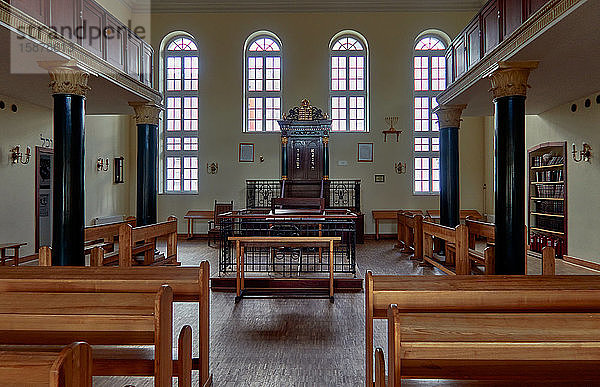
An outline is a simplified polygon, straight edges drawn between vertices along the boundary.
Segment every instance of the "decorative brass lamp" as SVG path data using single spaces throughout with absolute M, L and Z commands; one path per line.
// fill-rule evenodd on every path
M 19 163 L 24 165 L 29 163 L 31 154 L 31 149 L 28 145 L 26 148 L 26 152 L 24 154 L 21 152 L 21 148 L 20 145 L 17 145 L 8 151 L 11 153 L 11 160 L 12 164 L 17 164 Z
M 385 122 L 391 127 L 387 130 L 382 131 L 384 134 L 384 142 L 387 142 L 387 135 L 390 134 L 395 134 L 396 136 L 396 142 L 400 141 L 399 140 L 399 136 L 402 132 L 402 130 L 399 130 L 395 129 L 394 125 L 398 124 L 399 118 L 398 116 L 392 116 L 388 117 L 385 117 Z
M 207 163 L 207 173 L 210 174 L 216 174 L 218 171 L 218 163 L 212 162 L 214 163 Z
M 402 174 L 406 173 L 407 169 L 407 165 L 406 163 L 398 162 L 399 163 L 395 163 L 395 167 L 394 167 L 397 174 Z
M 582 150 L 578 152 L 575 143 L 572 144 L 572 152 L 573 158 L 575 162 L 579 162 L 584 161 L 589 162 L 591 157 L 591 149 L 592 149 L 590 145 L 584 142 L 582 145 Z M 579 153 L 579 157 L 577 157 L 577 153 Z
M 108 158 L 104 159 L 102 158 L 98 158 L 97 161 L 96 167 L 98 172 L 103 171 L 108 171 L 109 169 L 109 160 Z

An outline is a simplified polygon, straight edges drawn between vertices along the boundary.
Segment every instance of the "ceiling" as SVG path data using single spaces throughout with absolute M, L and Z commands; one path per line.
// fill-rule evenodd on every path
M 394 12 L 427 11 L 431 12 L 448 11 L 476 11 L 480 9 L 483 0 L 308 0 L 302 1 L 292 0 L 167 0 L 121 0 L 128 3 L 134 10 L 144 8 L 143 5 L 151 1 L 152 13 L 193 12 L 274 12 L 278 13 L 305 12 Z
M 528 82 L 531 87 L 528 91 L 526 106 L 526 114 L 539 114 L 553 108 L 600 91 L 600 73 L 597 69 L 600 65 L 600 28 L 598 28 L 598 15 L 600 15 L 600 1 L 590 0 L 583 3 L 559 21 L 505 60 L 512 61 L 524 61 L 535 60 L 540 62 L 538 69 L 532 71 Z M 494 113 L 489 79 L 481 79 L 452 100 L 443 103 L 460 104 L 469 105 L 462 115 L 469 116 L 490 116 Z

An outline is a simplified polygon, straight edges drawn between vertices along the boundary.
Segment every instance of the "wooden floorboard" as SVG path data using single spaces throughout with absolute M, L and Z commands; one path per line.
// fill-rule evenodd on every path
M 325 299 L 245 299 L 234 305 L 234 295 L 230 293 L 213 292 L 211 298 L 211 333 L 210 366 L 213 373 L 215 386 L 362 386 L 364 369 L 364 293 L 336 294 L 334 304 Z M 395 274 L 424 275 L 442 274 L 438 269 L 427 267 L 421 267 L 406 254 L 400 254 L 393 240 L 371 241 L 357 247 L 357 261 L 359 277 L 363 278 L 367 268 L 377 274 Z M 197 265 L 202 260 L 210 260 L 212 277 L 218 276 L 218 249 L 207 247 L 206 240 L 179 241 L 178 256 L 183 265 Z M 174 333 L 178 333 L 182 325 L 189 324 L 193 327 L 197 326 L 198 312 L 196 304 L 176 303 L 174 317 Z M 102 387 L 127 386 L 153 386 L 152 379 L 146 378 L 95 377 L 93 385 Z M 430 380 L 426 381 L 410 381 L 405 385 L 432 386 L 515 386 L 507 383 L 479 383 Z M 384 320 L 376 320 L 374 333 L 375 345 L 387 349 L 387 340 Z M 586 270 L 557 260 L 557 273 L 562 274 L 595 274 Z M 532 258 L 528 261 L 530 274 L 540 274 L 541 262 Z M 194 356 L 198 353 L 197 335 L 194 331 Z M 194 371 L 194 386 L 198 385 L 197 375 Z M 574 385 L 549 383 L 543 385 Z

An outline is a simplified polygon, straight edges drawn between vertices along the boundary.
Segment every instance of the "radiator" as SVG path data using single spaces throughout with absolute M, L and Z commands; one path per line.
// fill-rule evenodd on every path
M 99 225 L 113 223 L 120 222 L 124 220 L 124 216 L 122 215 L 115 215 L 111 216 L 99 217 L 93 218 L 93 224 L 95 225 Z

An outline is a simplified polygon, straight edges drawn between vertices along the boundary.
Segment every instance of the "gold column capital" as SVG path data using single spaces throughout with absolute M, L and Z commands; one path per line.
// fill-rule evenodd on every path
M 459 105 L 438 105 L 432 112 L 438 116 L 439 124 L 439 128 L 460 128 L 461 115 L 463 110 L 468 106 L 465 104 L 461 104 Z
M 491 88 L 490 90 L 493 94 L 494 99 L 509 96 L 527 96 L 528 80 L 530 72 L 538 67 L 539 61 L 525 61 L 523 62 L 498 62 L 491 70 L 488 76 L 491 82 Z
M 140 102 L 129 102 L 129 105 L 133 108 L 135 113 L 134 117 L 138 125 L 148 124 L 153 125 L 159 125 L 159 116 L 163 108 L 160 106 L 152 103 Z
M 48 71 L 50 78 L 49 87 L 50 85 L 52 95 L 61 94 L 70 94 L 85 97 L 90 88 L 88 85 L 89 73 L 86 71 L 78 67 L 76 61 L 41 61 L 37 64 Z
M 329 141 L 329 137 L 323 137 L 323 143 L 326 145 L 328 145 Z
M 287 145 L 288 141 L 288 137 L 281 137 L 281 141 L 283 145 Z

